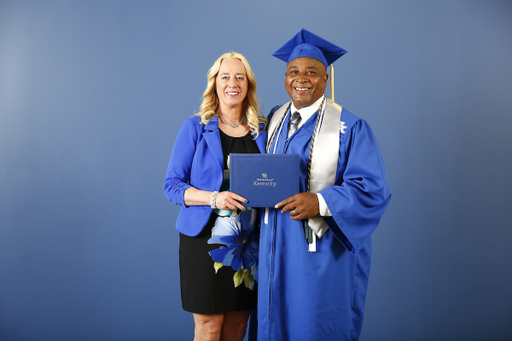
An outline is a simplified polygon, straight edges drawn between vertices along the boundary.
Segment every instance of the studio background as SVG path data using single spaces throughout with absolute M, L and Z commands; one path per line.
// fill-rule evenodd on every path
M 329 1 L 325 0 L 191 1 L 28 1 L 0 0 L 0 341 L 121 340 L 192 340 L 193 322 L 191 314 L 181 310 L 178 264 L 178 236 L 174 224 L 180 207 L 166 201 L 162 187 L 173 142 L 184 119 L 198 111 L 208 69 L 219 55 L 232 50 L 245 54 L 255 72 L 263 113 L 288 100 L 284 85 L 286 64 L 270 55 L 302 27 L 349 51 L 335 63 L 336 102 L 369 122 L 379 141 L 393 192 L 392 202 L 373 238 L 373 261 L 361 341 L 440 340 L 512 340 L 512 174 L 512 1 Z

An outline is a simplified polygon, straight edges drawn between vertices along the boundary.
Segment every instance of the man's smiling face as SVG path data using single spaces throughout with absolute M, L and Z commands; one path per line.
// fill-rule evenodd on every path
M 293 102 L 294 106 L 298 109 L 311 105 L 323 95 L 327 85 L 328 75 L 326 71 L 326 67 L 319 61 L 316 59 L 308 57 L 300 57 L 289 62 L 287 67 L 285 87 Z

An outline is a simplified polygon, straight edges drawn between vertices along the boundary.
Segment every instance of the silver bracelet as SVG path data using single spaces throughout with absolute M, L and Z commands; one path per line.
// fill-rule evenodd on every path
M 216 209 L 217 208 L 216 205 L 216 199 L 219 192 L 217 191 L 213 191 L 210 200 L 210 205 L 212 209 Z

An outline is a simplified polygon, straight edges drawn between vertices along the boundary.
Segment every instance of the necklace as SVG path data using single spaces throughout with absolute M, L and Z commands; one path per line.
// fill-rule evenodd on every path
M 241 124 L 244 122 L 245 118 L 246 117 L 242 117 L 241 121 L 236 124 L 234 124 L 224 121 L 219 115 L 219 120 L 220 118 L 221 122 L 234 128 L 236 128 Z

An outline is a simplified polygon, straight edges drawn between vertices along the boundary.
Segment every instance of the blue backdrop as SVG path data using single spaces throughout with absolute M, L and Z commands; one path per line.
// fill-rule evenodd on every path
M 370 123 L 380 142 L 394 196 L 390 206 L 374 236 L 374 253 L 362 340 L 512 340 L 512 199 L 512 1 L 347 1 L 309 0 L 209 1 L 28 1 L 0 0 L 0 340 L 100 340 L 191 340 L 193 333 L 192 315 L 181 310 L 178 269 L 178 234 L 173 226 L 180 207 L 166 201 L 162 188 L 169 155 L 177 132 L 184 119 L 197 111 L 206 82 L 206 71 L 220 54 L 232 50 L 246 55 L 256 75 L 263 113 L 288 100 L 284 85 L 285 64 L 270 54 L 303 27 L 349 50 L 335 65 L 336 101 Z

